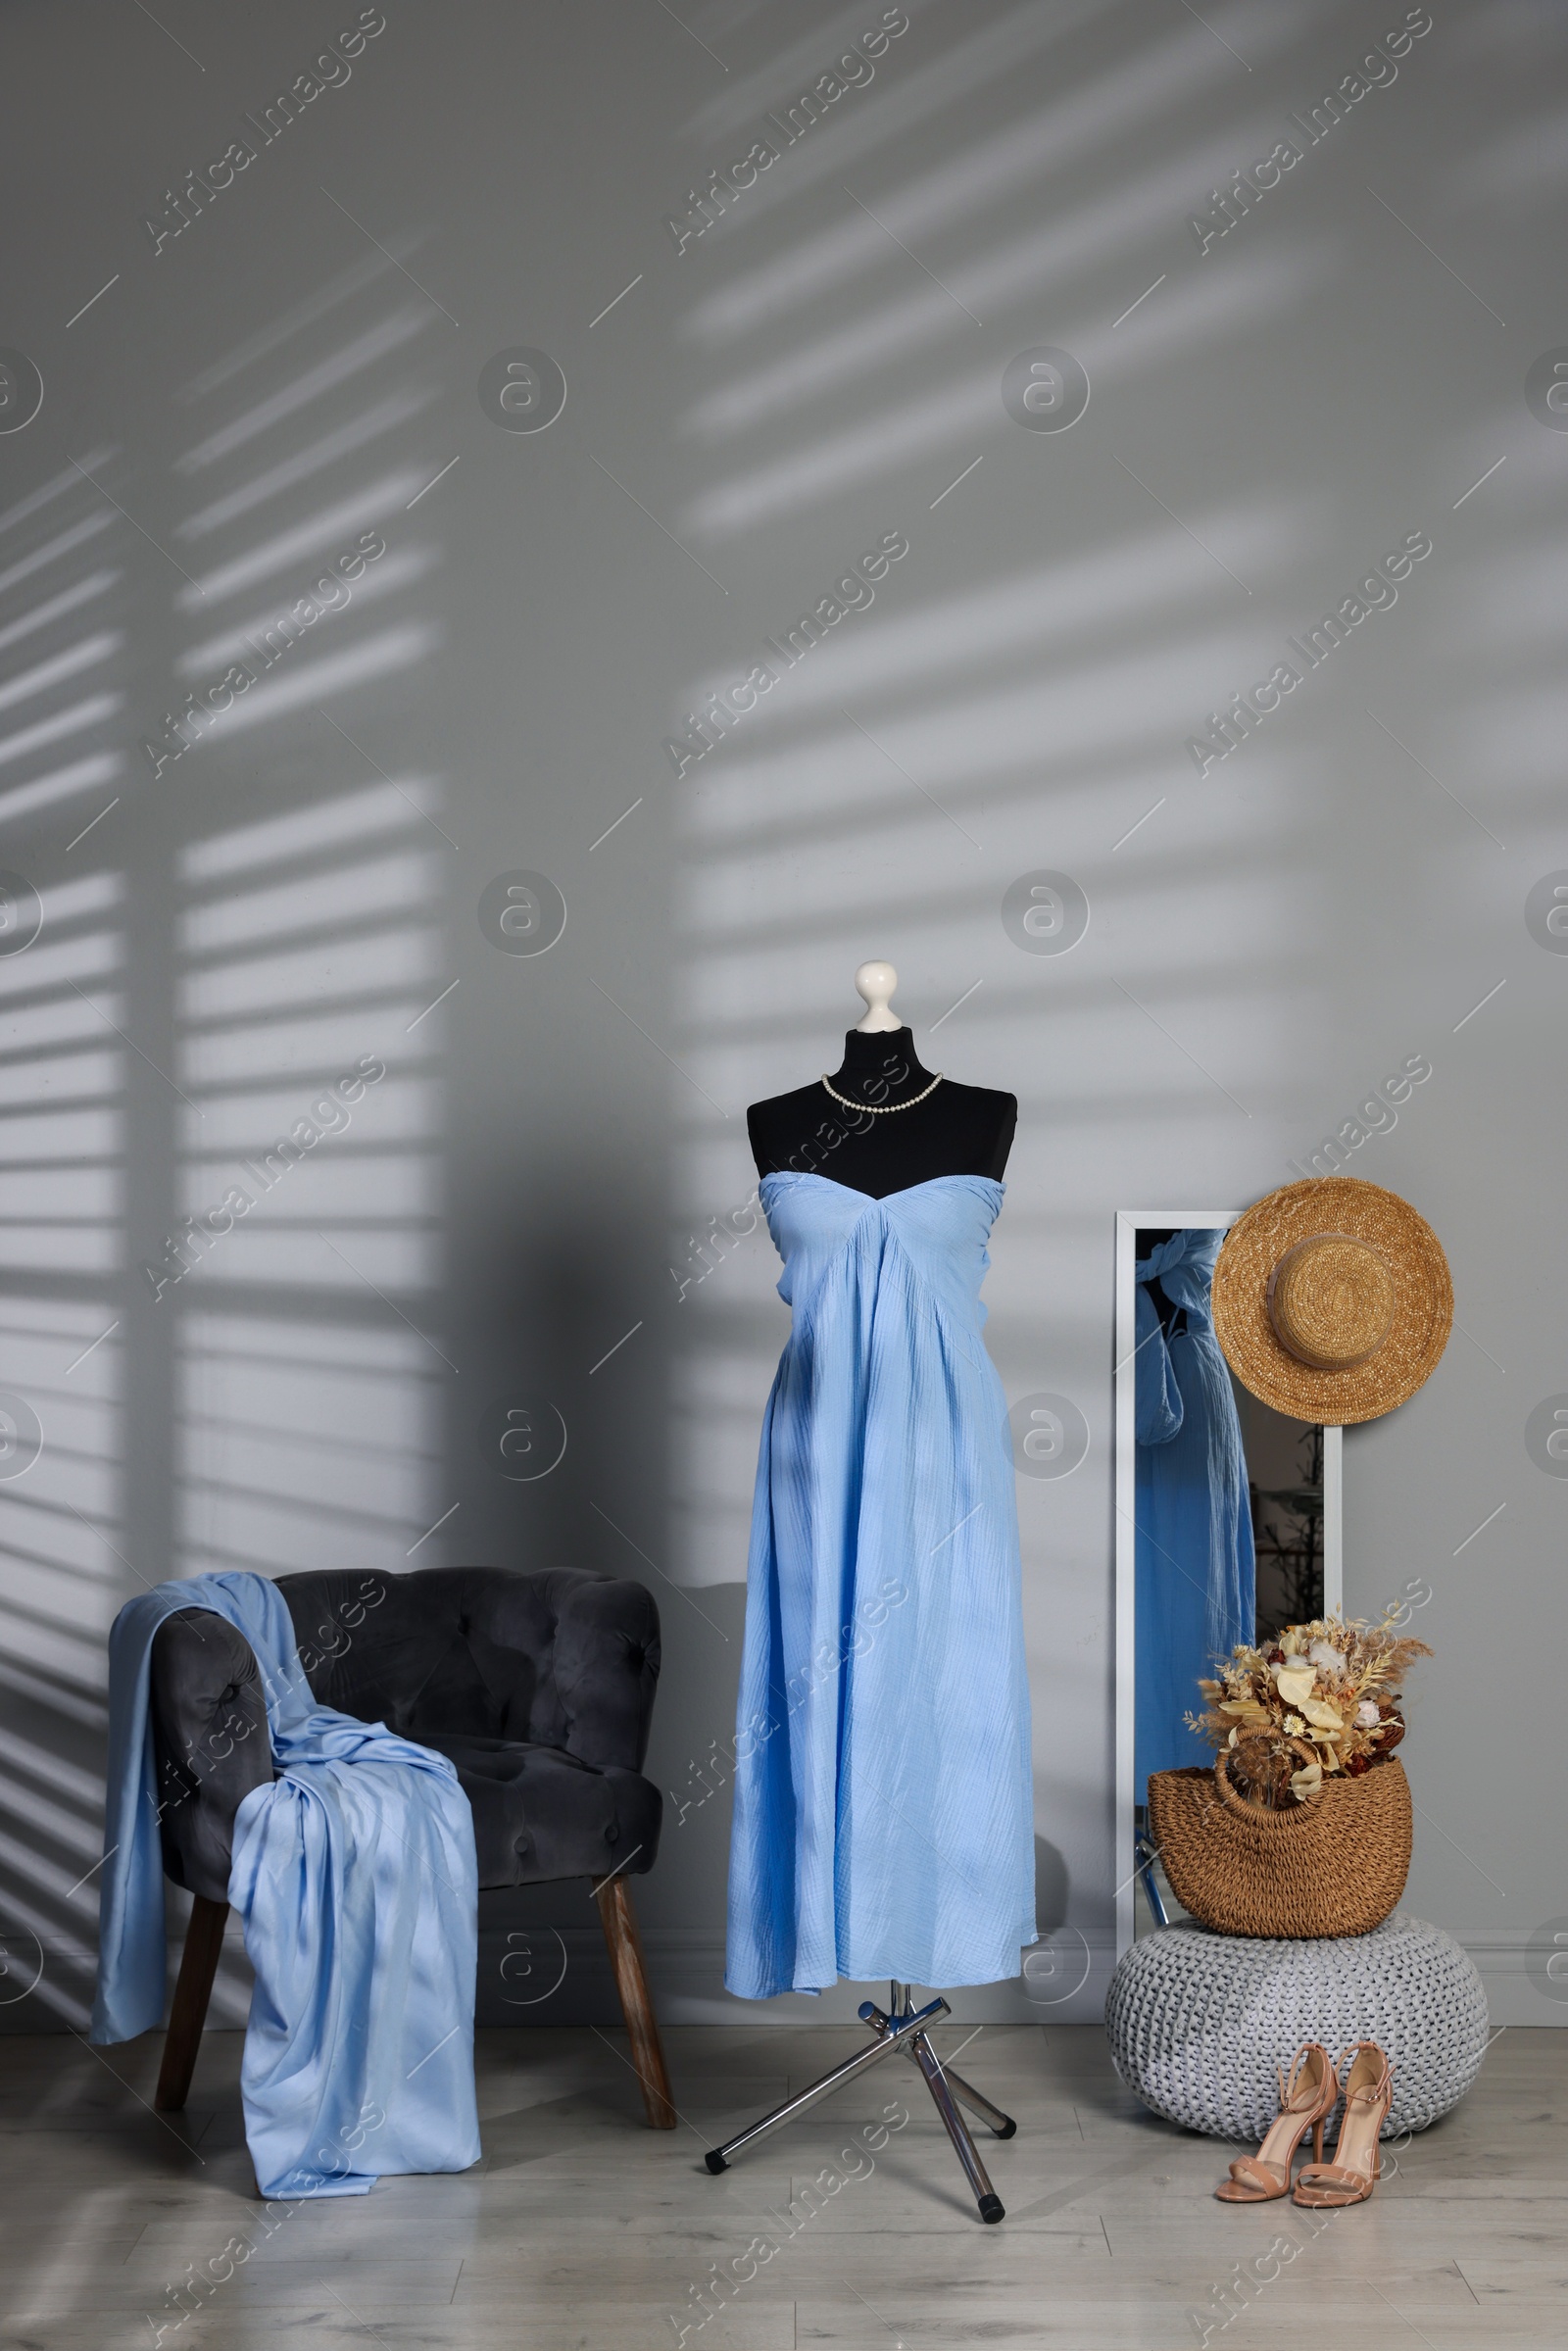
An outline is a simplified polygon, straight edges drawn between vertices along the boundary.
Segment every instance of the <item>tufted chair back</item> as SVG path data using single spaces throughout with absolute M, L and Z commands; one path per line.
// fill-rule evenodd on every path
M 646 1751 L 661 1653 L 657 1609 L 642 1587 L 566 1568 L 527 1575 L 489 1566 L 408 1573 L 307 1572 L 277 1579 L 294 1624 L 303 1668 L 319 1702 L 365 1721 L 379 1721 L 416 1742 L 476 1737 L 547 1745 L 594 1763 L 639 1771 Z
M 314 1571 L 279 1577 L 304 1671 L 319 1702 L 449 1755 L 473 1804 L 482 1886 L 504 1886 L 623 1867 L 646 1871 L 658 1848 L 660 1791 L 641 1776 L 661 1657 L 658 1608 L 640 1584 L 571 1567 L 540 1572 L 475 1566 L 403 1573 Z M 167 1619 L 154 1638 L 150 1696 L 162 1801 L 161 1830 L 166 1871 L 175 1883 L 216 1901 L 226 1896 L 234 1817 L 247 1792 L 273 1777 L 261 1670 L 242 1635 L 220 1617 L 193 1608 Z

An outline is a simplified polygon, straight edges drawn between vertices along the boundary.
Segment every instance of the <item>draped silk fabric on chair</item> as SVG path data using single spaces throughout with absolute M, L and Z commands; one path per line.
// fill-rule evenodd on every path
M 472 2060 L 477 1893 L 472 1815 L 452 1762 L 386 1730 L 318 1705 L 305 1679 L 287 1607 L 273 1583 L 257 1574 L 220 1573 L 159 1586 L 122 1609 L 110 1637 L 111 1752 L 94 2042 L 119 2042 L 162 2022 L 166 1984 L 164 1875 L 148 1689 L 152 1637 L 170 1614 L 208 1609 L 241 1630 L 261 1668 L 276 1778 L 250 1788 L 235 1819 L 228 1899 L 241 1917 L 256 1981 L 241 2076 L 247 2138 L 264 2196 L 365 2194 L 381 2175 L 465 2170 L 480 2157 Z

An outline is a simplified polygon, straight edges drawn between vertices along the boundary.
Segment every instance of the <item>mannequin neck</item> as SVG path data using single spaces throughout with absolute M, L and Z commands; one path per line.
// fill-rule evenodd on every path
M 897 1102 L 909 1100 L 930 1085 L 934 1073 L 923 1068 L 915 1053 L 911 1031 L 906 1026 L 893 1031 L 868 1033 L 853 1028 L 847 1033 L 844 1057 L 831 1082 L 841 1094 L 866 1103 Z

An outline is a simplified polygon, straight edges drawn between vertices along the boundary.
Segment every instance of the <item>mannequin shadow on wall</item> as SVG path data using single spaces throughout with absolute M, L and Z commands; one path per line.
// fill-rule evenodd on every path
M 448 1398 L 452 1493 L 464 1494 L 462 1544 L 469 1555 L 538 1567 L 567 1563 L 640 1583 L 653 1595 L 662 1619 L 662 1662 L 646 1769 L 665 1799 L 656 1876 L 635 1888 L 645 1927 L 676 1990 L 700 1997 L 721 1961 L 721 1933 L 689 1925 L 711 1906 L 703 1894 L 724 1873 L 734 1767 L 733 1698 L 727 1736 L 709 1729 L 715 1690 L 733 1692 L 745 1592 L 736 1583 L 694 1587 L 673 1574 L 668 1524 L 651 1500 L 663 1488 L 665 1432 L 654 1402 L 650 1367 L 662 1336 L 627 1300 L 643 1300 L 666 1237 L 657 1207 L 612 1193 L 603 1168 L 584 1181 L 575 1169 L 544 1167 L 530 1185 L 526 1219 L 477 1187 L 466 1193 L 462 1213 L 497 1237 L 485 1259 L 485 1298 L 477 1304 L 488 1351 L 468 1358 Z M 619 2016 L 597 1914 L 585 1881 L 481 1894 L 478 2021 L 488 2024 L 608 2024 Z
M 1052 1935 L 1066 1923 L 1069 1891 L 1069 1879 L 1065 1858 L 1056 1846 L 1037 1833 L 1034 1841 L 1035 1856 L 1036 1921 L 1041 1937 Z

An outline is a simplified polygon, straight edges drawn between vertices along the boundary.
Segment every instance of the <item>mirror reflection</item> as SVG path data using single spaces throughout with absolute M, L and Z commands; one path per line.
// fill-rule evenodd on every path
M 1139 1868 L 1134 1933 L 1179 1914 L 1143 1832 L 1149 1773 L 1184 1767 L 1212 1768 L 1212 1749 L 1185 1721 L 1200 1704 L 1197 1683 L 1219 1655 L 1325 1612 L 1325 1446 L 1322 1427 L 1284 1416 L 1251 1396 L 1234 1379 L 1215 1338 L 1208 1301 L 1214 1264 L 1231 1217 L 1204 1224 L 1139 1224 L 1123 1231 L 1134 1279 L 1132 1345 L 1119 1350 L 1121 1380 L 1132 1379 L 1133 1798 Z

